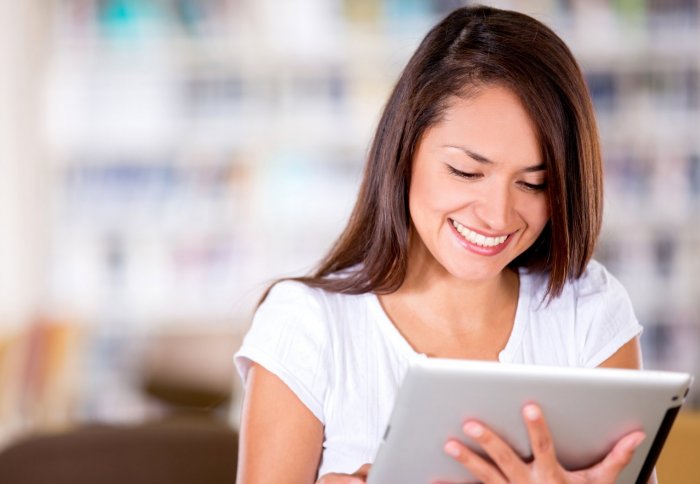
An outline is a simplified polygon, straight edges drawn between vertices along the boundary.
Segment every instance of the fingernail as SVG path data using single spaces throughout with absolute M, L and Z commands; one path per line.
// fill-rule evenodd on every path
M 476 438 L 480 437 L 484 434 L 484 429 L 481 425 L 477 423 L 472 421 L 473 422 L 467 422 L 464 426 L 464 431 L 469 435 Z
M 461 451 L 459 445 L 454 442 L 450 441 L 445 444 L 444 449 L 447 454 L 453 457 L 459 457 Z
M 529 404 L 524 407 L 523 412 L 525 416 L 527 419 L 532 421 L 536 420 L 541 416 L 541 412 L 539 410 L 537 406 Z
M 645 434 L 641 434 L 636 437 L 632 444 L 631 444 L 633 449 L 635 449 L 645 440 L 646 436 Z

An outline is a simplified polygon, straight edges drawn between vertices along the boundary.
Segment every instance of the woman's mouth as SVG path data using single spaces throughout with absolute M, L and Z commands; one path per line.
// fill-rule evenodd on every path
M 471 230 L 452 219 L 452 224 L 460 235 L 461 235 L 467 240 L 472 243 L 482 247 L 494 247 L 503 244 L 510 235 L 505 235 L 494 237 L 489 237 Z
M 494 255 L 504 249 L 507 245 L 511 234 L 496 236 L 488 236 L 474 231 L 464 226 L 455 220 L 449 219 L 454 231 L 458 234 L 459 239 L 463 246 L 473 251 L 483 255 Z

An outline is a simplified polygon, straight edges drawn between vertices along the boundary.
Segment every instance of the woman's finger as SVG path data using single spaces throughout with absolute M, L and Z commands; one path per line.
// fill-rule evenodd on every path
M 533 403 L 530 403 L 523 406 L 522 413 L 529 437 L 534 459 L 535 465 L 540 468 L 550 468 L 553 470 L 560 468 L 550 433 L 542 411 L 539 406 Z
M 632 459 L 636 450 L 646 437 L 643 431 L 635 431 L 625 436 L 619 440 L 608 454 L 602 461 L 586 471 L 586 474 L 590 476 L 597 482 L 615 482 L 617 477 Z
M 481 447 L 495 463 L 503 474 L 510 480 L 517 480 L 522 479 L 528 474 L 528 468 L 521 458 L 503 439 L 490 429 L 484 425 L 476 421 L 469 421 L 463 426 L 463 431 Z
M 449 455 L 458 461 L 474 475 L 481 482 L 491 484 L 506 484 L 507 481 L 501 472 L 493 465 L 466 446 L 460 442 L 455 440 L 449 440 L 444 447 L 444 451 Z

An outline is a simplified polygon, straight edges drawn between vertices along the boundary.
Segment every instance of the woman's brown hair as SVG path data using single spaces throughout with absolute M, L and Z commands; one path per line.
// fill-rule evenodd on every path
M 411 221 L 408 208 L 408 196 L 414 150 L 426 129 L 439 121 L 451 97 L 472 95 L 482 87 L 501 84 L 517 94 L 536 126 L 546 171 L 550 219 L 542 234 L 531 247 L 511 263 L 511 267 L 524 267 L 549 274 L 548 297 L 557 297 L 568 279 L 580 277 L 591 257 L 600 230 L 602 213 L 602 174 L 600 149 L 592 105 L 581 71 L 569 49 L 553 31 L 538 21 L 524 14 L 481 6 L 456 9 L 429 32 L 405 67 L 384 109 L 369 151 L 363 179 L 356 204 L 343 233 L 312 275 L 294 279 L 329 291 L 356 294 L 369 292 L 388 293 L 398 290 L 406 275 Z M 342 271 L 342 277 L 332 277 Z

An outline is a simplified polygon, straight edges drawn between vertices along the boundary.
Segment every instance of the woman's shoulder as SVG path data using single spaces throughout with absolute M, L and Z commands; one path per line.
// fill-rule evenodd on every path
M 311 301 L 319 299 L 321 290 L 313 287 L 299 280 L 293 279 L 285 279 L 274 282 L 270 287 L 262 304 L 266 305 L 285 302 L 290 302 Z
M 295 279 L 286 279 L 275 283 L 270 289 L 259 310 L 278 309 L 285 312 L 304 313 L 319 313 L 330 314 L 347 311 L 352 308 L 364 303 L 366 294 L 348 294 L 330 290 Z
M 570 281 L 569 285 L 571 294 L 581 303 L 597 301 L 617 301 L 621 299 L 628 300 L 627 292 L 617 278 L 607 270 L 605 266 L 596 260 L 591 260 L 583 274 L 578 278 Z
M 559 364 L 588 367 L 599 366 L 632 338 L 640 334 L 642 329 L 635 315 L 631 300 L 621 283 L 599 262 L 592 260 L 580 277 L 567 282 L 560 295 L 549 299 L 545 298 L 548 279 L 544 274 L 530 273 L 521 278 L 521 286 L 532 300 L 526 301 L 528 310 L 523 316 L 528 337 L 520 340 L 531 347 L 523 354 L 535 354 L 543 361 Z
M 609 272 L 603 264 L 596 260 L 591 260 L 580 277 L 566 281 L 560 295 L 552 299 L 551 303 L 557 306 L 571 306 L 596 305 L 606 300 L 628 299 L 627 292 L 617 278 Z M 547 288 L 548 277 L 544 274 L 522 271 L 521 278 L 529 289 L 528 294 L 535 299 L 544 300 Z

